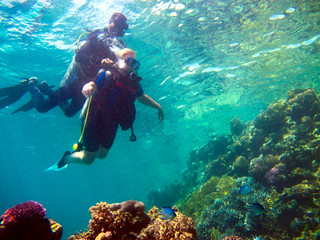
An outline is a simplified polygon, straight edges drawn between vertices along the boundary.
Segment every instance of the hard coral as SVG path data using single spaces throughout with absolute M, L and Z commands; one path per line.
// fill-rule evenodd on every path
M 288 102 L 291 106 L 291 115 L 294 120 L 300 122 L 303 116 L 308 116 L 312 118 L 313 118 L 315 114 L 319 113 L 320 109 L 320 101 L 316 93 L 313 89 L 302 89 L 298 90 L 292 91 L 288 94 Z
M 113 211 L 119 210 L 121 212 L 129 212 L 134 215 L 137 214 L 143 214 L 145 210 L 145 206 L 143 202 L 139 202 L 134 200 L 130 200 L 120 203 L 115 203 L 110 205 L 110 210 Z
M 146 227 L 150 221 L 150 219 L 146 213 L 143 212 L 145 208 L 143 203 L 134 200 L 131 200 L 120 203 L 112 204 L 111 205 L 104 202 L 99 203 L 95 206 L 90 207 L 89 211 L 91 214 L 92 218 L 89 222 L 89 231 L 85 232 L 81 234 L 76 234 L 68 238 L 70 239 L 84 239 L 88 240 L 117 239 L 136 239 L 135 235 L 139 234 L 142 228 Z
M 102 202 L 90 208 L 92 219 L 89 224 L 89 231 L 79 234 L 75 234 L 67 239 L 72 240 L 78 239 L 85 240 L 149 240 L 184 239 L 189 240 L 196 238 L 196 229 L 193 220 L 183 215 L 176 209 L 177 215 L 172 221 L 161 220 L 158 215 L 159 210 L 155 207 L 148 212 L 148 214 L 144 212 L 144 204 L 141 202 L 130 200 L 121 203 L 111 204 L 111 205 Z
M 15 206 L 6 210 L 6 211 L 2 216 L 3 222 L 2 220 L 2 225 L 6 226 L 15 225 L 25 225 L 36 224 L 40 221 L 46 218 L 46 210 L 40 203 L 33 201 L 29 201 L 22 203 Z
M 27 201 L 27 202 L 19 204 L 5 211 L 5 213 L 1 216 L 0 233 L 0 239 L 13 240 L 19 239 L 30 240 L 40 240 L 44 239 L 49 240 L 57 240 L 61 239 L 62 233 L 62 226 L 53 220 L 47 219 L 46 215 L 46 211 L 44 207 L 39 203 L 34 201 Z
M 266 111 L 264 111 L 258 115 L 254 121 L 255 128 L 262 129 L 265 133 L 269 133 L 278 131 L 284 126 L 286 122 L 285 118 L 289 115 L 290 111 L 290 107 L 289 105 L 286 101 L 282 100 L 279 100 L 279 101 L 269 106 Z
M 173 220 L 169 221 L 157 218 L 150 223 L 147 228 L 143 229 L 141 233 L 138 237 L 139 240 L 169 240 L 173 239 L 178 240 L 191 240 L 196 238 L 197 233 L 194 221 L 190 218 L 178 212 L 178 208 L 175 209 L 177 216 Z M 149 211 L 151 216 L 155 216 L 155 212 L 157 212 L 157 209 L 155 207 Z
M 285 165 L 283 164 L 278 164 L 267 172 L 265 176 L 268 182 L 272 185 L 276 185 L 282 180 L 280 176 L 284 171 L 285 169 Z
M 225 240 L 241 240 L 243 239 L 238 236 L 228 236 L 222 239 Z
M 245 125 L 241 123 L 241 121 L 239 119 L 235 118 L 236 119 L 232 119 L 230 123 L 230 127 L 231 133 L 232 135 L 236 135 L 239 136 L 244 129 L 245 127 Z

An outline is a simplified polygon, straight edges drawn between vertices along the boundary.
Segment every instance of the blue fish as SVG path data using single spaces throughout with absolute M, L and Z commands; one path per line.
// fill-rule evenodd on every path
M 239 189 L 239 194 L 243 195 L 247 195 L 251 193 L 251 188 L 250 188 L 247 186 L 241 186 Z
M 162 207 L 162 211 L 158 214 L 162 217 L 159 217 L 164 220 L 172 220 L 176 217 L 176 213 L 175 212 L 171 207 Z
M 264 208 L 260 203 L 247 203 L 247 207 L 248 211 L 252 213 L 257 216 L 264 214 L 266 210 Z

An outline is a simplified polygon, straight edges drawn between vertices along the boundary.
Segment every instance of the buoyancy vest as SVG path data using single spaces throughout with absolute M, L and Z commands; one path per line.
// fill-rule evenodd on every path
M 111 77 L 109 83 L 105 86 L 98 90 L 97 94 L 94 96 L 93 100 L 96 110 L 101 111 L 113 120 L 118 122 L 123 131 L 129 129 L 132 125 L 135 119 L 135 115 L 136 111 L 134 103 L 137 96 L 137 94 L 141 87 L 139 81 L 130 79 L 130 73 L 124 70 L 120 69 L 110 69 Z

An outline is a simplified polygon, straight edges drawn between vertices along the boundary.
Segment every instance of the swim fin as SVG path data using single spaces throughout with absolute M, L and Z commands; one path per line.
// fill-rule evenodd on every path
M 45 170 L 46 171 L 59 171 L 65 169 L 68 165 L 65 161 L 65 157 L 71 154 L 69 151 L 66 151 L 60 161 L 57 162 Z
M 32 100 L 29 101 L 29 102 L 23 105 L 11 113 L 12 114 L 14 114 L 21 111 L 24 112 L 26 112 L 32 109 L 33 107 L 34 109 L 34 105 Z
M 45 172 L 50 171 L 59 171 L 64 169 L 69 165 L 65 165 L 62 167 L 58 168 L 58 163 L 60 162 L 57 162 L 51 166 L 45 170 L 44 169 Z

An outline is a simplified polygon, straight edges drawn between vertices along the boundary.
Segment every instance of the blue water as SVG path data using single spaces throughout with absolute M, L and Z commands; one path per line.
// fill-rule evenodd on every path
M 107 158 L 103 160 L 97 160 L 90 166 L 71 165 L 66 170 L 58 172 L 43 172 L 46 168 L 61 158 L 64 152 L 71 149 L 80 136 L 80 121 L 77 116 L 68 120 L 57 107 L 46 114 L 39 114 L 34 110 L 13 115 L 9 114 L 31 98 L 26 95 L 16 103 L 0 111 L 1 142 L 0 155 L 0 213 L 16 204 L 32 199 L 43 204 L 47 210 L 47 216 L 62 224 L 64 229 L 63 239 L 87 226 L 89 218 L 88 208 L 98 202 L 103 201 L 110 203 L 133 199 L 147 203 L 147 195 L 149 191 L 160 188 L 179 178 L 186 164 L 191 150 L 207 142 L 211 134 L 228 134 L 230 120 L 236 117 L 245 122 L 251 120 L 271 103 L 284 97 L 291 88 L 311 87 L 319 91 L 319 54 L 320 50 L 319 1 L 295 1 L 291 0 L 277 1 L 201 1 L 156 1 L 122 0 L 118 1 L 90 0 L 67 1 L 63 0 L 31 0 L 23 1 L 2 0 L 0 4 L 0 70 L 1 74 L 0 87 L 16 84 L 23 77 L 35 76 L 52 84 L 58 86 L 73 56 L 77 39 L 84 32 L 84 28 L 93 29 L 104 27 L 112 13 L 116 11 L 123 12 L 128 18 L 129 29 L 123 39 L 126 44 L 137 52 L 137 59 L 142 63 L 139 73 L 143 78 L 142 85 L 145 92 L 161 104 L 165 112 L 165 122 L 158 122 L 156 111 L 137 103 L 137 118 L 134 126 L 138 140 L 134 144 L 129 141 L 129 132 L 119 131 L 115 142 Z

